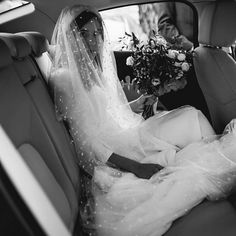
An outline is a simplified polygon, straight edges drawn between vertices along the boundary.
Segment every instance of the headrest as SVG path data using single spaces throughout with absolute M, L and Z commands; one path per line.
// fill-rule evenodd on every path
M 31 46 L 32 52 L 35 57 L 39 57 L 40 56 L 45 52 L 48 50 L 49 43 L 48 42 L 47 38 L 45 36 L 38 32 L 23 32 L 15 34 L 18 35 L 25 37 L 28 42 Z
M 10 50 L 4 41 L 0 39 L 0 68 L 6 67 L 7 66 L 11 64 L 12 62 L 11 54 Z
M 236 29 L 235 25 L 236 19 L 236 1 L 217 1 L 206 5 L 202 12 L 200 17 L 199 28 L 199 43 L 207 45 L 223 47 L 229 47 L 235 42 L 236 38 Z
M 29 44 L 25 38 L 20 36 L 9 33 L 0 33 L 0 37 L 8 46 L 11 52 L 11 56 L 18 59 L 21 58 L 23 58 L 29 55 L 31 51 L 31 48 Z

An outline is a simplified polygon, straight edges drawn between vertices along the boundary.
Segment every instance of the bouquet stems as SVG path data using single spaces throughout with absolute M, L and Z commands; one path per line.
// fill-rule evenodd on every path
M 142 114 L 142 115 L 145 120 L 154 115 L 153 107 L 153 103 L 152 105 L 148 104 L 144 106 L 144 110 Z
M 160 96 L 152 95 L 155 96 L 153 97 L 158 99 L 157 101 L 153 103 L 153 102 L 145 104 L 143 113 L 142 114 L 142 115 L 145 120 L 152 116 L 156 114 L 155 110 L 161 111 L 168 110 L 160 101 L 158 98 Z M 156 107 L 155 108 L 154 110 L 154 105 L 157 103 Z

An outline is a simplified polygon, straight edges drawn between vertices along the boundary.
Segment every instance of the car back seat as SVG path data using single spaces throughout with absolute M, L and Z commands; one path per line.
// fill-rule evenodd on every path
M 213 202 L 206 201 L 201 204 L 193 209 L 189 214 L 176 221 L 171 228 L 165 235 L 168 236 L 188 236 L 190 235 L 195 236 L 199 235 L 206 236 L 219 236 L 224 235 L 231 236 L 235 235 L 236 229 L 235 221 L 236 219 L 236 211 L 229 202 L 224 200 L 225 201 Z M 28 32 L 20 33 L 20 35 L 24 36 L 32 46 L 34 53 L 32 54 L 35 58 L 36 63 L 39 56 L 41 59 L 46 61 L 46 55 L 42 52 L 38 54 L 35 52 L 40 51 L 36 43 L 39 37 L 40 37 L 38 33 Z
M 17 58 L 14 54 L 15 59 L 13 64 L 18 75 L 20 79 L 24 85 L 29 95 L 40 115 L 45 126 L 46 127 L 51 138 L 54 143 L 62 163 L 66 166 L 66 170 L 76 190 L 78 193 L 78 168 L 75 164 L 76 161 L 74 147 L 71 142 L 70 138 L 67 131 L 62 123 L 57 120 L 55 115 L 54 106 L 52 102 L 43 79 L 34 62 L 30 56 L 31 50 L 26 57 L 19 55 Z M 12 48 L 14 47 L 13 42 L 17 40 L 23 43 L 28 44 L 26 40 L 20 36 L 16 35 L 11 35 L 7 40 L 8 42 L 12 42 Z
M 41 80 L 42 76 L 35 65 L 36 58 L 32 42 L 31 43 L 31 56 L 35 57 L 30 59 L 28 47 L 24 40 L 19 38 L 21 34 L 0 36 L 0 48 L 1 52 L 0 59 L 0 121 L 10 137 L 18 148 L 37 176 L 68 227 L 72 230 L 75 224 L 76 212 L 78 212 L 78 206 L 74 201 L 79 198 L 79 189 L 75 190 L 77 181 L 68 173 L 69 168 L 68 160 L 73 165 L 74 156 L 68 159 L 62 159 L 66 156 L 60 156 L 64 150 L 60 150 L 57 146 L 61 142 L 53 140 L 56 135 L 62 136 L 61 141 L 68 145 L 68 139 L 67 135 L 63 136 L 64 130 L 63 124 L 54 124 L 59 122 L 55 118 L 53 106 L 44 84 Z M 236 229 L 236 211 L 228 201 L 220 201 L 215 203 L 206 201 L 196 207 L 187 215 L 176 221 L 171 228 L 165 235 L 168 236 L 195 236 L 199 235 L 204 236 L 231 236 L 235 235 Z M 14 50 L 11 48 L 14 60 L 9 56 L 10 52 L 2 40 L 10 46 L 10 42 L 21 46 L 14 51 L 22 51 L 22 53 L 13 54 Z M 30 43 L 29 39 L 38 41 L 32 35 L 26 37 Z M 75 206 L 76 210 L 72 213 L 71 206 Z M 65 183 L 69 185 L 68 190 L 65 186 Z M 50 122 L 54 123 L 51 127 Z
M 212 125 L 217 133 L 221 133 L 229 122 L 236 117 L 236 79 L 235 81 L 236 73 L 236 62 L 230 54 L 222 49 L 231 47 L 236 39 L 236 29 L 235 25 L 236 19 L 236 1 L 213 1 L 205 6 L 199 19 L 199 37 L 198 37 L 200 45 L 194 51 L 194 64 L 198 81 L 207 103 L 211 117 Z
M 1 33 L 0 36 L 0 119 L 1 124 L 27 163 L 33 171 L 60 215 L 71 232 L 74 229 L 76 220 L 78 216 L 80 195 L 80 186 L 79 169 L 76 162 L 75 152 L 72 148 L 69 137 L 62 123 L 58 122 L 56 119 L 53 105 L 45 85 L 43 83 L 41 75 L 39 71 L 29 56 L 33 50 L 26 39 L 18 35 L 6 34 Z

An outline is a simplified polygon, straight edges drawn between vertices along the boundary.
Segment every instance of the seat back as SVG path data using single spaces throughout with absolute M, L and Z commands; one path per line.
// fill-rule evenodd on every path
M 34 60 L 35 60 L 36 64 L 39 68 L 42 75 L 45 81 L 48 82 L 48 80 L 50 75 L 51 63 L 52 65 L 51 57 L 49 52 L 51 48 L 47 39 L 45 36 L 38 32 L 30 31 L 26 32 L 22 32 L 15 34 L 25 38 L 31 46 L 32 52 L 31 50 L 31 55 Z
M 236 118 L 236 62 L 229 54 L 222 49 L 224 47 L 230 47 L 236 40 L 236 1 L 216 1 L 218 2 L 213 2 L 205 6 L 200 16 L 199 29 L 199 40 L 200 46 L 195 49 L 194 56 L 194 64 L 198 81 L 202 90 L 208 106 L 211 118 L 212 124 L 217 133 L 221 133 L 225 126 L 232 118 Z
M 57 121 L 54 110 L 54 106 L 49 95 L 40 73 L 31 58 L 32 48 L 26 39 L 19 35 L 7 34 L 0 34 L 0 122 L 6 132 L 26 162 L 33 172 L 61 217 L 70 231 L 73 231 L 78 214 L 79 208 L 80 185 L 79 172 L 74 151 L 65 128 L 61 122 Z

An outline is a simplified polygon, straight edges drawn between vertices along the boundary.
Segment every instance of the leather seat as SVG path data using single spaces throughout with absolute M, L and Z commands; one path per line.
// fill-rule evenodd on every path
M 236 41 L 236 29 L 235 25 L 236 19 L 236 1 L 218 1 L 216 2 L 212 2 L 205 6 L 200 16 L 199 29 L 199 40 L 200 46 L 195 49 L 194 58 L 194 64 L 198 81 L 203 93 L 208 106 L 211 118 L 212 124 L 217 133 L 221 133 L 225 126 L 231 119 L 236 118 L 236 62 L 229 54 L 222 49 L 224 47 L 229 47 Z
M 235 235 L 236 230 L 236 226 L 235 222 L 236 218 L 236 212 L 232 205 L 228 201 L 225 200 L 217 202 L 212 202 L 206 201 L 199 205 L 193 209 L 185 216 L 181 218 L 174 222 L 174 223 L 170 229 L 165 235 L 168 236 L 187 236 L 191 235 L 196 236 L 200 235 L 203 236 L 223 236 L 221 235 L 231 236 Z M 33 36 L 29 36 L 32 41 Z
M 73 232 L 76 224 L 79 210 L 80 192 L 80 174 L 76 159 L 76 155 L 67 132 L 63 124 L 56 119 L 53 104 L 43 80 L 40 72 L 30 56 L 32 53 L 32 47 L 24 37 L 17 35 L 0 33 L 0 49 L 1 53 L 0 58 L 0 123 L 42 186 L 54 206 L 70 231 Z

